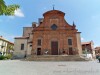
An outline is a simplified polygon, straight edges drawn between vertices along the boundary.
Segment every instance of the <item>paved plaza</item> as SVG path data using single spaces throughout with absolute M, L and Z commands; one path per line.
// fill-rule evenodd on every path
M 12 60 L 3 60 L 5 61 L 0 61 L 0 75 L 100 75 L 100 63 L 97 62 L 99 61 L 94 60 L 96 61 L 90 61 L 86 62 L 88 61 L 76 62 L 73 61 L 69 62 L 64 61 L 58 62 L 49 62 L 45 61 L 47 62 L 41 61 L 43 62 L 35 61 L 28 61 Z

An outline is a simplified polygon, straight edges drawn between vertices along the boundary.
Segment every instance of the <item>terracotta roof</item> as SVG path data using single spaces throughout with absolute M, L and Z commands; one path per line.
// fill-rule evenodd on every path
M 87 42 L 83 42 L 81 43 L 82 45 L 87 44 L 94 44 L 93 41 L 89 41 Z
M 100 46 L 96 47 L 94 48 L 96 49 L 100 49 Z
M 43 16 L 49 13 L 60 13 L 65 15 L 65 13 L 61 11 L 57 10 L 52 10 L 45 12 L 43 15 Z
M 26 39 L 30 37 L 28 37 L 15 37 L 15 39 Z
M 82 42 L 81 44 L 83 45 L 84 44 L 90 44 L 92 42 Z

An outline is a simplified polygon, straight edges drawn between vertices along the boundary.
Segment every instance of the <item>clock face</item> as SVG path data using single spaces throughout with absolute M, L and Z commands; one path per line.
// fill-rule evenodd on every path
M 55 24 L 54 23 L 51 27 L 52 30 L 56 30 L 57 29 L 57 25 Z

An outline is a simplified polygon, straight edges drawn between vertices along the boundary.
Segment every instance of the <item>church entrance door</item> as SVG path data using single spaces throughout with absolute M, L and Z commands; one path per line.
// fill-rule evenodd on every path
M 52 41 L 51 44 L 51 54 L 54 55 L 58 55 L 58 41 Z
M 41 48 L 37 48 L 37 55 L 41 55 Z
M 73 55 L 73 51 L 72 47 L 69 47 L 69 55 Z

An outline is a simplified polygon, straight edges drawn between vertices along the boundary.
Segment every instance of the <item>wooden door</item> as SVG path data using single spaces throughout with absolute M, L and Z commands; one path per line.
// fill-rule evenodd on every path
M 41 55 L 41 48 L 37 48 L 37 55 Z
M 72 47 L 69 47 L 69 55 L 73 55 L 73 51 Z
M 56 41 L 52 41 L 51 44 L 51 54 L 54 55 L 58 55 L 58 42 Z

